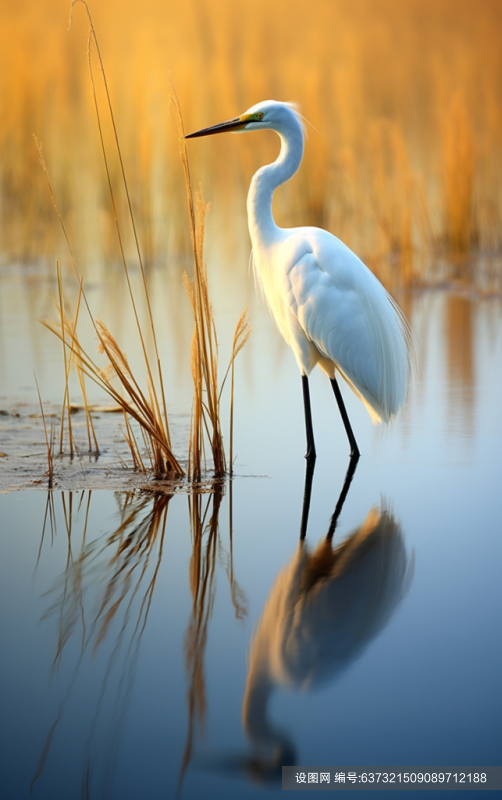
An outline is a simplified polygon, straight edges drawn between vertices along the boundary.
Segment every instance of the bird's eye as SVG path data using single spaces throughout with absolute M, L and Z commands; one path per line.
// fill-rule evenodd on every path
M 263 119 L 264 115 L 264 113 L 263 112 L 259 112 L 256 114 L 256 118 L 260 120 Z

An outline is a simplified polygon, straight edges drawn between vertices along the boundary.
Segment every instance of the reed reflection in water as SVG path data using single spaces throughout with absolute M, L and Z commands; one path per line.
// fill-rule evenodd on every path
M 150 608 L 163 553 L 168 508 L 172 496 L 168 494 L 116 495 L 121 522 L 112 534 L 88 541 L 88 523 L 92 492 L 83 492 L 78 500 L 69 492 L 60 494 L 68 548 L 66 568 L 58 581 L 44 596 L 51 602 L 43 618 L 56 620 L 57 638 L 53 669 L 57 670 L 71 640 L 78 637 L 80 642 L 80 652 L 76 660 L 72 677 L 47 736 L 31 785 L 32 790 L 42 775 L 50 752 L 53 738 L 73 691 L 86 654 L 94 656 L 107 639 L 106 664 L 100 691 L 96 697 L 82 756 L 82 797 L 88 797 L 95 778 L 110 790 L 120 753 L 122 738 L 130 704 L 141 640 L 146 627 Z M 52 543 L 57 535 L 54 495 L 49 491 L 39 554 L 39 560 L 49 526 Z M 84 520 L 80 531 L 78 521 L 80 510 L 84 510 Z
M 245 594 L 235 579 L 233 561 L 232 488 L 232 482 L 229 483 L 230 502 L 229 507 L 229 552 L 224 549 L 219 534 L 219 515 L 223 492 L 223 483 L 216 482 L 210 495 L 196 494 L 189 497 L 190 522 L 193 551 L 190 561 L 190 586 L 192 598 L 192 611 L 185 639 L 185 663 L 188 685 L 188 729 L 179 778 L 178 788 L 180 792 L 186 771 L 193 753 L 195 740 L 198 729 L 203 732 L 207 708 L 207 703 L 204 670 L 204 661 L 209 623 L 212 615 L 216 588 L 215 583 L 215 569 L 217 556 L 223 560 L 230 587 L 230 595 L 236 619 L 243 620 L 247 613 L 247 602 Z
M 91 797 L 95 791 L 111 792 L 121 753 L 132 696 L 141 641 L 147 622 L 164 550 L 168 508 L 173 495 L 158 493 L 116 494 L 121 522 L 111 534 L 93 539 L 88 535 L 92 492 L 82 493 L 79 497 L 70 492 L 60 494 L 67 545 L 66 567 L 58 580 L 44 596 L 50 603 L 42 618 L 56 621 L 56 639 L 53 672 L 58 670 L 65 655 L 70 659 L 74 654 L 69 642 L 78 642 L 77 654 L 70 681 L 45 740 L 31 783 L 32 791 L 42 778 L 58 728 L 74 693 L 79 675 L 89 668 L 87 660 L 103 648 L 105 652 L 105 666 L 100 689 L 95 695 L 82 755 L 81 786 L 82 797 Z M 219 533 L 219 515 L 225 484 L 216 483 L 210 492 L 189 496 L 189 511 L 192 546 L 189 574 L 192 608 L 184 642 L 188 714 L 187 736 L 179 773 L 179 789 L 191 758 L 197 733 L 203 730 L 208 705 L 204 672 L 204 659 L 216 590 L 216 560 L 222 563 L 229 582 L 231 603 L 237 620 L 242 620 L 248 611 L 246 598 L 234 575 L 232 543 L 232 505 L 230 501 L 230 547 L 226 550 Z M 48 494 L 37 566 L 44 548 L 52 545 L 58 535 L 54 494 Z
M 333 547 L 332 537 L 358 461 L 352 461 L 326 537 L 312 550 L 305 538 L 313 474 L 308 470 L 300 541 L 290 562 L 280 571 L 271 590 L 251 647 L 242 716 L 244 730 L 253 747 L 253 755 L 237 761 L 252 780 L 267 781 L 279 777 L 281 765 L 296 762 L 296 749 L 288 734 L 280 730 L 268 717 L 268 703 L 275 688 L 309 690 L 337 678 L 359 656 L 387 622 L 409 586 L 414 564 L 407 556 L 400 527 L 385 502 L 369 511 L 365 521 L 340 544 Z M 47 735 L 31 784 L 32 789 L 41 781 L 56 733 L 76 686 L 80 670 L 86 670 L 85 656 L 95 656 L 101 647 L 105 648 L 105 667 L 88 722 L 81 760 L 81 792 L 87 798 L 99 787 L 111 792 L 123 744 L 142 636 L 145 630 L 163 554 L 170 494 L 117 495 L 120 522 L 111 534 L 93 539 L 88 532 L 92 492 L 75 497 L 72 493 L 60 494 L 67 544 L 66 569 L 45 596 L 50 602 L 43 618 L 55 620 L 57 633 L 53 669 L 59 668 L 71 641 L 79 641 L 72 676 Z M 178 793 L 182 788 L 198 736 L 204 730 L 208 707 L 204 665 L 209 627 L 215 603 L 217 560 L 222 563 L 228 579 L 235 619 L 243 620 L 247 613 L 247 599 L 234 574 L 232 543 L 232 504 L 230 496 L 229 547 L 225 549 L 219 533 L 219 519 L 224 487 L 220 482 L 210 493 L 193 495 L 188 499 L 192 547 L 189 568 L 189 580 L 192 606 L 184 644 L 188 715 L 186 742 L 179 768 Z M 39 553 L 58 537 L 54 496 L 49 492 Z

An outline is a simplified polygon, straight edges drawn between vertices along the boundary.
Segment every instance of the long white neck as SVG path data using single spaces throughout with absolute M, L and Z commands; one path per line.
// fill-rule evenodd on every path
M 295 114 L 291 111 L 291 116 L 282 124 L 280 129 L 275 129 L 281 140 L 281 148 L 279 156 L 276 161 L 259 169 L 252 179 L 247 199 L 248 221 L 250 235 L 255 250 L 260 245 L 264 247 L 280 237 L 280 229 L 275 223 L 272 212 L 272 200 L 275 189 L 293 176 L 298 169 L 302 160 L 304 140 L 302 127 Z

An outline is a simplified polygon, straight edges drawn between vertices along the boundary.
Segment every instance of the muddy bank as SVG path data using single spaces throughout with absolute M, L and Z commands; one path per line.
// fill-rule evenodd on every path
M 54 489 L 73 490 L 104 489 L 122 491 L 141 489 L 172 492 L 188 491 L 188 484 L 184 481 L 159 481 L 133 470 L 129 449 L 122 434 L 123 419 L 120 413 L 109 413 L 103 410 L 92 414 L 100 453 L 90 452 L 84 411 L 76 408 L 72 412 L 72 429 L 79 452 L 70 457 L 66 433 L 63 456 L 59 454 L 60 406 L 47 404 L 43 407 L 49 435 L 53 429 L 55 440 L 52 485 Z M 0 402 L 0 492 L 51 488 L 48 467 L 47 449 L 40 407 L 26 403 L 12 403 Z M 189 415 L 179 415 L 172 418 L 173 446 L 176 452 L 183 453 L 183 445 L 188 441 Z

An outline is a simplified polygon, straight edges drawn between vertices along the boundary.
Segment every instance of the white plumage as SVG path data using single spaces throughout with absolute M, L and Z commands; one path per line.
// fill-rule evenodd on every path
M 389 421 L 404 404 L 408 381 L 408 365 L 407 326 L 398 308 L 380 283 L 364 264 L 338 239 L 322 229 L 312 228 L 286 230 L 284 240 L 268 248 L 261 248 L 255 259 L 256 268 L 272 313 L 284 338 L 292 348 L 302 374 L 308 376 L 317 363 L 333 379 L 337 370 L 365 404 L 374 422 Z
M 413 352 L 412 335 L 403 314 L 375 276 L 349 248 L 327 231 L 313 227 L 282 229 L 276 225 L 272 213 L 273 192 L 297 171 L 303 157 L 304 135 L 301 119 L 293 105 L 275 101 L 266 101 L 257 104 L 239 117 L 192 134 L 188 138 L 226 131 L 245 131 L 272 129 L 280 135 L 281 151 L 276 161 L 259 169 L 252 179 L 247 201 L 249 229 L 252 242 L 255 269 L 272 314 L 282 335 L 293 351 L 303 378 L 307 433 L 307 457 L 315 458 L 307 378 L 316 363 L 326 372 L 333 384 L 353 453 L 359 453 L 336 383 L 336 372 L 340 374 L 365 405 L 374 422 L 389 421 L 402 407 L 406 398 Z

